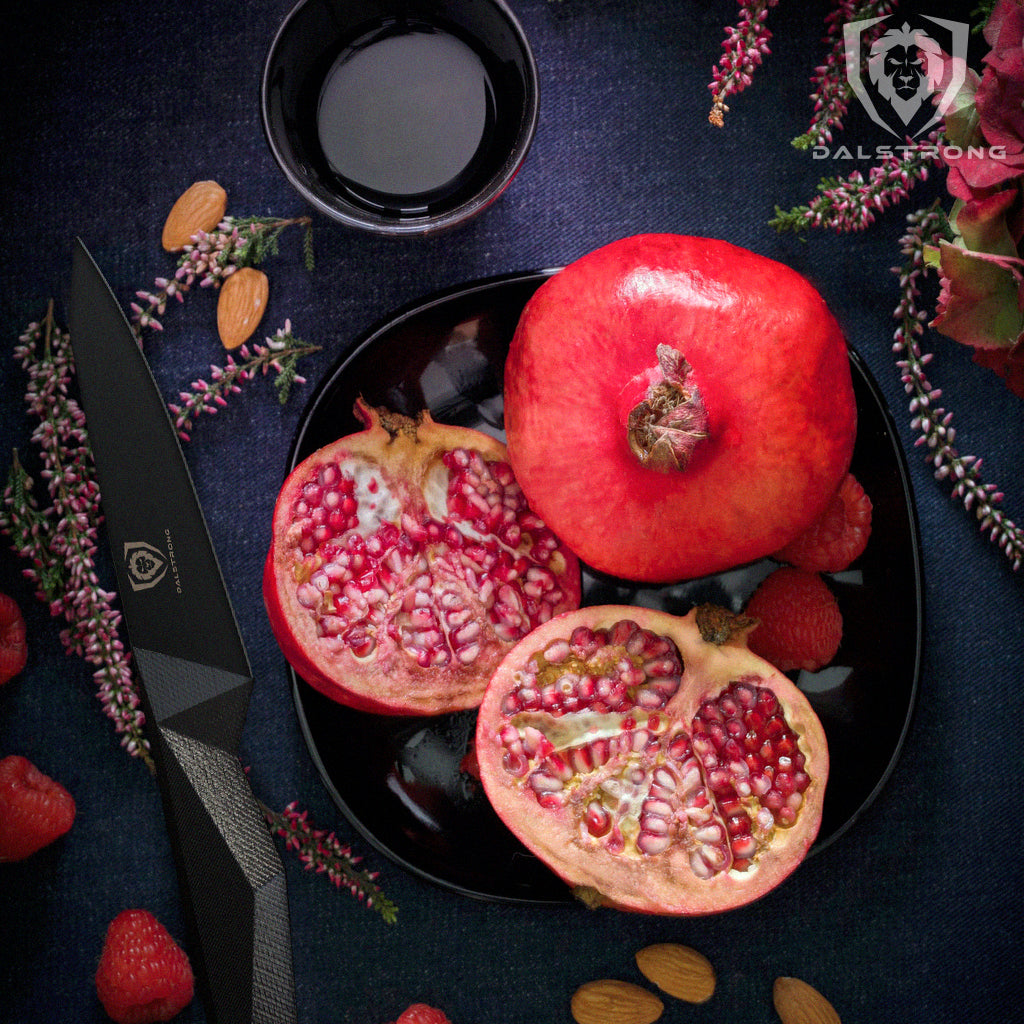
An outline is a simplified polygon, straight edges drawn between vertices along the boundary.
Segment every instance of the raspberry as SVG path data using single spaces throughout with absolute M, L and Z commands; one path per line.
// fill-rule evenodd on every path
M 157 919 L 147 910 L 131 909 L 122 912 L 110 923 L 95 978 L 98 997 L 108 1015 L 118 1024 L 145 1024 L 170 1020 L 192 1001 L 194 990 L 193 973 L 187 956 Z
M 22 672 L 27 660 L 26 627 L 20 610 L 16 602 L 6 594 L 0 593 L 0 685 Z
M 396 1024 L 451 1024 L 446 1015 L 440 1010 L 423 1003 L 412 1003 L 397 1019 Z
M 825 582 L 818 574 L 792 567 L 783 567 L 776 570 L 763 580 L 748 602 L 744 612 L 760 622 L 749 636 L 749 648 L 784 673 L 799 668 L 814 672 L 834 659 L 842 637 L 842 617 L 837 601 Z
M 0 862 L 22 860 L 59 838 L 71 828 L 76 812 L 74 799 L 64 787 L 43 773 L 24 756 L 10 755 L 0 760 Z
M 776 553 L 775 558 L 811 572 L 838 572 L 848 567 L 863 551 L 866 546 L 871 530 L 872 503 L 855 477 L 848 473 L 823 513 L 808 529 Z

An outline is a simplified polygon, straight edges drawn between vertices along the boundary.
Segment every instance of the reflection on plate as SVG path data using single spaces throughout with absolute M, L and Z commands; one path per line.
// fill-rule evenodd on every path
M 873 531 L 867 550 L 849 570 L 829 578 L 844 616 L 844 638 L 834 664 L 820 672 L 793 675 L 819 714 L 828 738 L 832 765 L 817 850 L 838 837 L 872 801 L 895 765 L 916 697 L 923 613 L 918 537 L 904 458 L 882 396 L 858 356 L 850 353 L 860 423 L 852 470 L 874 502 Z M 342 812 L 370 844 L 411 872 L 457 892 L 485 899 L 534 904 L 569 900 L 567 888 L 508 832 L 491 809 L 478 783 L 459 769 L 475 724 L 475 712 L 412 720 L 369 715 L 337 705 L 294 677 L 294 699 L 306 741 L 324 781 Z M 289 469 L 318 448 L 361 427 L 351 412 L 357 396 L 411 416 L 426 407 L 437 421 L 472 427 L 502 438 L 502 375 L 505 356 L 522 307 L 550 272 L 531 272 L 475 282 L 430 298 L 397 313 L 368 333 L 323 381 L 305 411 L 291 451 Z M 767 559 L 722 574 L 668 587 L 641 586 L 584 571 L 583 603 L 633 603 L 684 615 L 695 602 L 711 601 L 738 611 L 774 563 Z

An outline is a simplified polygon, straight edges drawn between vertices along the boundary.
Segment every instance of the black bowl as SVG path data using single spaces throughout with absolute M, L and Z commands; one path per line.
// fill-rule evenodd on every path
M 263 127 L 271 151 L 290 182 L 318 210 L 347 225 L 386 234 L 421 234 L 460 224 L 483 209 L 502 193 L 522 164 L 532 141 L 538 119 L 539 85 L 535 59 L 518 21 L 503 0 L 301 0 L 285 18 L 270 47 L 262 77 L 261 108 Z M 452 180 L 409 195 L 375 190 L 345 176 L 324 153 L 317 120 L 325 84 L 338 66 L 366 47 L 395 36 L 433 33 L 455 38 L 455 45 L 468 47 L 480 62 L 487 96 L 481 142 L 471 159 Z M 383 138 L 389 128 L 384 122 L 372 122 Z M 387 87 L 389 76 L 385 73 L 372 79 Z

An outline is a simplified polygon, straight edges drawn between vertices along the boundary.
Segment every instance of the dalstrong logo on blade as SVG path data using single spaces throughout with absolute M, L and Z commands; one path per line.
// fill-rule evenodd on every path
M 159 583 L 166 573 L 168 565 L 166 557 L 158 550 L 145 542 L 125 542 L 124 547 L 125 564 L 131 586 L 135 591 L 149 589 Z
M 926 24 L 915 24 L 910 20 L 889 26 L 870 44 L 865 68 L 864 48 L 871 30 L 887 21 L 888 17 L 868 19 L 844 24 L 844 36 L 847 80 L 852 90 L 874 122 L 902 140 L 917 138 L 937 124 L 949 109 L 965 80 L 969 24 L 922 15 Z M 867 82 L 863 78 L 862 69 L 867 71 Z

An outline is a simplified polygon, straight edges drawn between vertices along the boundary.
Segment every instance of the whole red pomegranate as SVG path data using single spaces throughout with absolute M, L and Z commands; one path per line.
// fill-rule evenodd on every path
M 505 366 L 504 403 L 509 459 L 531 506 L 582 560 L 604 573 L 635 580 L 669 582 L 717 572 L 777 551 L 816 519 L 848 470 L 856 429 L 856 409 L 847 349 L 839 326 L 810 282 L 786 266 L 720 240 L 663 234 L 631 236 L 591 252 L 548 279 L 524 307 Z
M 825 732 L 807 699 L 787 678 L 747 649 L 745 638 L 754 621 L 705 605 L 680 618 L 661 611 L 625 606 L 594 606 L 563 614 L 536 629 L 508 653 L 489 685 L 479 712 L 475 746 L 483 787 L 497 814 L 520 840 L 589 902 L 642 912 L 683 915 L 710 914 L 746 904 L 780 883 L 801 862 L 819 830 L 829 762 Z
M 580 604 L 579 562 L 527 506 L 506 459 L 503 443 L 478 431 L 435 423 L 426 412 L 417 421 L 357 402 L 355 411 L 367 428 L 314 452 L 290 473 L 275 504 L 272 540 L 265 565 L 263 591 L 271 627 L 288 661 L 303 679 L 336 701 L 361 709 L 392 714 L 435 714 L 477 706 L 492 672 L 508 649 L 536 625 Z

